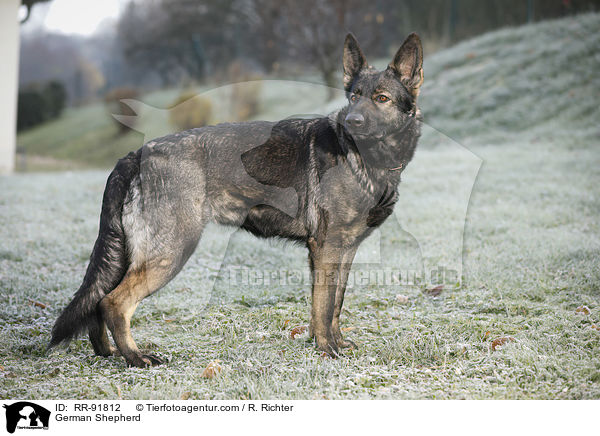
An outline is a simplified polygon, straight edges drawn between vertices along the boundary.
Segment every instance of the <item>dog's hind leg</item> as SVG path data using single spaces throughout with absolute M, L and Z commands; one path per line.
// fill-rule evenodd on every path
M 173 259 L 163 258 L 147 262 L 137 269 L 128 271 L 121 283 L 100 302 L 100 308 L 103 318 L 111 332 L 119 351 L 130 366 L 143 367 L 164 363 L 157 357 L 150 354 L 143 354 L 138 348 L 131 334 L 130 324 L 132 316 L 139 303 L 145 298 L 164 286 L 175 274 L 180 268 L 175 264 Z
M 108 337 L 106 324 L 102 316 L 101 309 L 96 309 L 96 318 L 90 322 L 88 328 L 90 341 L 96 355 L 107 357 L 118 353 L 117 349 L 111 344 Z

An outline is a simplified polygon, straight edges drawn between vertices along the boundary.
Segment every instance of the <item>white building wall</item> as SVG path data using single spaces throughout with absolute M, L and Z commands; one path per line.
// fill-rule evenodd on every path
M 5 174 L 13 171 L 15 163 L 16 125 L 16 116 L 18 81 L 19 28 L 18 15 L 21 0 L 0 0 L 0 174 Z

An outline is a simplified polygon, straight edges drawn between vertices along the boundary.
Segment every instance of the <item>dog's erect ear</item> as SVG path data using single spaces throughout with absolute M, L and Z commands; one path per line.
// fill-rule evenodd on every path
M 394 57 L 393 61 L 388 65 L 399 74 L 402 81 L 411 91 L 415 97 L 418 95 L 420 86 L 423 82 L 423 71 L 422 67 L 423 59 L 423 51 L 421 41 L 419 37 L 416 33 L 411 33 L 406 39 Z
M 343 59 L 343 66 L 344 76 L 343 81 L 345 90 L 350 91 L 353 80 L 360 71 L 367 66 L 367 61 L 360 48 L 357 41 L 353 35 L 349 33 L 346 37 L 344 46 Z

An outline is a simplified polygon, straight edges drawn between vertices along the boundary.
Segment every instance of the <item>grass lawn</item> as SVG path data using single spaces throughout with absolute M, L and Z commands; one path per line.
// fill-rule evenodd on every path
M 305 335 L 290 339 L 291 329 L 308 323 L 310 290 L 308 282 L 282 283 L 260 279 L 235 284 L 227 274 L 234 268 L 248 268 L 254 271 L 307 270 L 306 249 L 278 242 L 263 242 L 243 232 L 229 234 L 216 226 L 205 232 L 210 252 L 197 252 L 180 275 L 164 289 L 140 304 L 133 321 L 133 334 L 141 348 L 152 350 L 168 359 L 168 364 L 150 369 L 126 368 L 123 358 L 95 358 L 87 338 L 72 342 L 67 350 L 44 351 L 54 319 L 80 284 L 96 233 L 106 170 L 16 174 L 0 180 L 0 398 L 199 399 L 323 399 L 391 398 L 398 399 L 481 398 L 600 399 L 600 162 L 597 100 L 600 90 L 597 53 L 600 15 L 587 15 L 487 34 L 428 58 L 422 104 L 428 124 L 418 154 L 405 173 L 396 219 L 389 219 L 364 251 L 379 250 L 384 264 L 409 268 L 427 263 L 439 253 L 456 253 L 456 240 L 443 237 L 443 223 L 458 216 L 453 195 L 442 194 L 447 187 L 464 186 L 464 158 L 438 142 L 463 145 L 482 161 L 464 219 L 464 242 L 461 246 L 462 287 L 446 286 L 438 297 L 423 292 L 426 287 L 354 283 L 347 293 L 341 327 L 360 348 L 337 360 L 321 358 Z M 37 153 L 60 158 L 61 154 L 35 148 L 34 135 L 46 136 L 41 129 L 55 128 L 57 150 L 79 141 L 77 132 L 54 125 L 21 135 L 20 145 Z M 223 370 L 213 379 L 202 378 L 205 367 L 218 359 Z M 77 127 L 85 117 L 84 110 L 67 114 L 61 122 Z M 219 272 L 215 287 L 208 286 L 208 273 Z M 211 253 L 226 250 L 224 265 Z M 310 111 L 302 105 L 287 110 L 303 113 Z M 452 136 L 454 143 L 433 128 Z

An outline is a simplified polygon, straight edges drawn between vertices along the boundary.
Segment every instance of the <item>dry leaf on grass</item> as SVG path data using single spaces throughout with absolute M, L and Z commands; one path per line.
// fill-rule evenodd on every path
M 592 324 L 590 327 L 593 329 L 596 329 L 594 330 L 600 331 L 600 325 L 596 324 Z
M 42 309 L 46 309 L 47 307 L 47 305 L 43 303 L 30 299 L 29 298 L 29 302 L 33 305 Z
M 501 337 L 496 339 L 492 342 L 491 347 L 492 351 L 496 351 L 498 349 L 497 348 L 501 347 L 507 343 L 510 342 L 516 342 L 515 338 L 511 337 Z
M 352 331 L 356 329 L 356 327 L 350 326 L 352 327 L 347 327 L 341 328 L 342 333 L 343 332 L 347 332 Z
M 582 315 L 590 315 L 591 312 L 588 306 L 583 305 L 576 308 L 575 312 Z
M 290 335 L 291 339 L 295 339 L 296 336 L 301 335 L 307 331 L 307 326 L 297 326 L 291 330 Z
M 218 373 L 220 373 L 222 369 L 220 365 L 221 360 L 216 360 L 214 361 L 209 363 L 203 372 L 201 376 L 203 378 L 211 379 L 215 377 Z
M 185 392 L 183 392 L 180 398 L 182 400 L 188 400 L 190 398 L 191 394 L 191 392 L 187 391 Z
M 436 297 L 440 295 L 444 289 L 444 285 L 438 285 L 433 288 L 429 289 L 425 289 L 423 292 L 427 295 L 429 296 Z
M 400 304 L 408 304 L 409 302 L 409 297 L 405 295 L 399 294 L 395 296 L 395 301 Z

